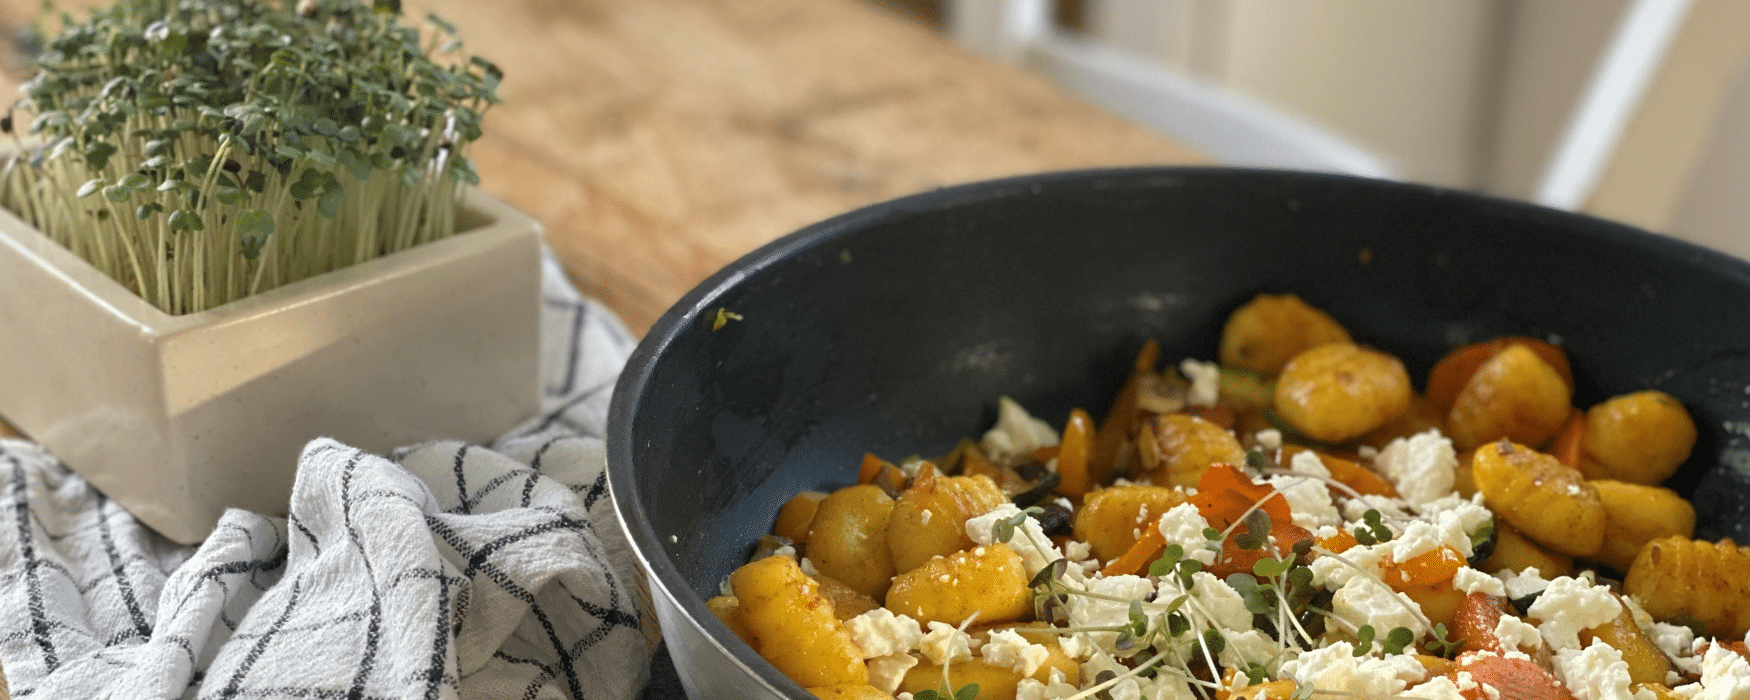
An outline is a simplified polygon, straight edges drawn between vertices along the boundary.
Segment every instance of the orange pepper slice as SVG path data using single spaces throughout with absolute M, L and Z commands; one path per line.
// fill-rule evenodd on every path
M 1056 491 L 1072 498 L 1079 498 L 1085 494 L 1090 485 L 1090 461 L 1095 439 L 1094 423 L 1086 411 L 1078 408 L 1072 410 L 1066 422 L 1058 455 L 1057 470 L 1061 479 Z

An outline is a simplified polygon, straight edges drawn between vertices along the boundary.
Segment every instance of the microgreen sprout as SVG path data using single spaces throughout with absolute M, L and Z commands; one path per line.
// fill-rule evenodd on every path
M 912 694 L 913 700 L 976 700 L 979 690 L 979 685 L 975 682 L 964 685 L 950 695 L 945 695 L 934 689 L 925 689 Z
M 1365 527 L 1358 527 L 1354 529 L 1353 534 L 1358 543 L 1369 546 L 1388 542 L 1392 540 L 1394 535 L 1390 528 L 1383 523 L 1381 513 L 1375 509 L 1368 509 L 1363 516 Z
M 1005 543 L 1011 541 L 1017 529 L 1022 527 L 1027 519 L 1043 513 L 1044 509 L 1037 506 L 1031 506 L 1009 517 L 996 520 L 992 525 L 992 537 L 995 542 Z
M 432 16 L 427 34 L 402 23 L 396 0 L 119 0 L 80 23 L 63 14 L 63 29 L 49 41 L 16 109 L 32 115 L 27 130 L 35 143 L 21 141 L 9 115 L 0 125 L 18 141 L 21 155 L 0 167 L 0 203 L 166 313 L 182 314 L 211 308 L 260 291 L 448 236 L 455 231 L 461 185 L 478 181 L 466 147 L 481 136 L 482 116 L 496 101 L 501 71 L 483 58 L 460 56 L 453 28 Z
M 1433 630 L 1433 638 L 1424 644 L 1424 648 L 1439 656 L 1450 658 L 1464 643 L 1463 638 L 1450 638 L 1451 632 L 1444 623 L 1436 623 Z
M 1414 633 L 1408 628 L 1400 626 L 1391 629 L 1383 640 L 1379 640 L 1382 652 L 1387 655 L 1400 654 L 1414 641 Z M 1370 653 L 1372 646 L 1376 639 L 1376 630 L 1370 625 L 1364 625 L 1357 631 L 1357 641 L 1354 646 L 1353 655 L 1357 657 L 1364 656 Z

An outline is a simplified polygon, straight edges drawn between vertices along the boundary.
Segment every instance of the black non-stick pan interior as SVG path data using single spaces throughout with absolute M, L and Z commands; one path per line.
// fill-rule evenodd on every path
M 1658 387 L 1683 399 L 1702 434 L 1689 464 L 1668 484 L 1693 497 L 1699 511 L 1698 536 L 1749 539 L 1750 463 L 1750 264 L 1697 247 L 1591 218 L 1433 188 L 1330 176 L 1216 169 L 1146 169 L 1055 174 L 948 189 L 883 204 L 819 224 L 756 251 L 693 292 L 652 330 L 617 387 L 609 449 L 616 490 L 635 482 L 631 516 L 672 563 L 652 562 L 659 576 L 672 569 L 703 597 L 712 594 L 793 493 L 851 483 L 865 450 L 891 459 L 940 453 L 991 425 L 997 396 L 1008 395 L 1056 425 L 1077 405 L 1102 414 L 1144 338 L 1160 338 L 1166 359 L 1214 358 L 1221 322 L 1232 309 L 1259 292 L 1293 292 L 1333 314 L 1358 340 L 1402 356 L 1419 383 L 1438 356 L 1457 344 L 1508 334 L 1546 337 L 1568 348 L 1581 408 L 1623 391 Z M 713 331 L 719 308 L 735 315 Z

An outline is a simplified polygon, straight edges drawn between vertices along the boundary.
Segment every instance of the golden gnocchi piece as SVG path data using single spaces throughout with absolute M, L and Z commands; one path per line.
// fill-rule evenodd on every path
M 999 543 L 958 552 L 931 560 L 924 565 L 896 577 L 886 599 L 886 608 L 925 623 L 935 621 L 958 625 L 976 613 L 975 621 L 983 623 L 1014 621 L 1030 615 L 1033 610 L 1032 591 L 1027 585 L 1030 578 L 1020 555 L 1005 544 Z
M 841 622 L 882 606 L 878 601 L 825 574 L 812 575 L 819 587 L 819 592 L 833 604 L 835 615 Z
M 773 528 L 773 535 L 787 538 L 798 544 L 806 543 L 811 528 L 821 502 L 827 498 L 828 494 L 816 491 L 805 491 L 792 497 L 780 510 Z
M 1231 313 L 1224 325 L 1220 341 L 1218 359 L 1225 366 L 1252 370 L 1269 377 L 1279 374 L 1290 359 L 1307 349 L 1328 343 L 1349 342 L 1351 338 L 1345 328 L 1325 312 L 1312 306 L 1293 294 L 1260 294 Z
M 1408 374 L 1401 361 L 1394 356 L 1348 343 L 1332 343 L 1312 348 L 1292 357 L 1277 380 L 1273 401 L 1274 410 L 1289 424 L 1312 439 L 1332 444 L 1343 443 L 1380 428 L 1401 416 L 1409 408 L 1413 391 Z
M 985 476 L 948 476 L 922 476 L 897 498 L 887 525 L 887 539 L 895 571 L 901 573 L 914 569 L 935 556 L 944 556 L 971 547 L 975 543 L 965 534 L 964 523 L 968 519 L 988 512 L 1008 501 L 993 480 Z
M 731 588 L 739 605 L 738 617 L 752 637 L 755 650 L 787 676 L 804 687 L 867 684 L 869 675 L 861 651 L 835 617 L 831 602 L 819 594 L 817 583 L 801 571 L 794 559 L 774 555 L 742 566 L 731 574 Z
M 1142 471 L 1137 480 L 1164 486 L 1195 486 L 1210 464 L 1221 463 L 1238 464 L 1244 459 L 1245 451 L 1233 434 L 1215 423 L 1187 414 L 1172 413 L 1152 417 L 1144 422 L 1138 438 L 1139 464 Z
M 1520 444 L 1541 445 L 1553 437 L 1571 413 L 1572 390 L 1557 369 L 1524 344 L 1509 344 L 1479 367 L 1464 385 L 1447 415 L 1447 432 L 1458 449 L 1469 449 L 1504 438 Z
M 1504 520 L 1498 519 L 1494 523 L 1496 538 L 1495 550 L 1483 565 L 1482 570 L 1491 574 L 1506 570 L 1518 572 L 1533 567 L 1537 568 L 1542 576 L 1548 579 L 1569 575 L 1573 572 L 1573 557 L 1554 552 L 1530 540 Z
M 1093 556 L 1103 562 L 1117 558 L 1130 548 L 1138 538 L 1140 528 L 1153 525 L 1163 513 L 1186 500 L 1185 494 L 1179 490 L 1158 486 L 1129 484 L 1109 487 L 1092 492 L 1085 496 L 1082 506 L 1076 511 L 1071 533 L 1076 540 L 1088 543 Z
M 1705 624 L 1709 635 L 1724 639 L 1741 639 L 1750 628 L 1750 547 L 1739 547 L 1729 538 L 1714 542 L 1678 537 L 1668 537 L 1651 541 L 1644 546 L 1628 569 L 1622 589 L 1634 597 L 1650 615 L 1661 621 L 1683 616 L 1692 616 Z
M 895 573 L 886 531 L 894 502 L 879 486 L 863 484 L 842 488 L 821 501 L 809 534 L 808 557 L 820 572 L 840 581 L 857 591 L 878 600 L 882 598 Z
M 1689 502 L 1670 489 L 1611 480 L 1595 480 L 1589 482 L 1598 491 L 1607 515 L 1602 547 L 1591 557 L 1621 572 L 1626 571 L 1644 544 L 1655 539 L 1671 536 L 1692 537 L 1696 513 Z
M 979 700 L 1014 698 L 1021 680 L 1028 677 L 1041 682 L 1049 682 L 1052 671 L 1060 672 L 1068 684 L 1079 685 L 1081 678 L 1080 662 L 1066 655 L 1054 639 L 1043 639 L 1046 635 L 1029 635 L 1023 630 L 1017 629 L 1032 642 L 1044 645 L 1049 655 L 1032 674 L 1026 675 L 1009 667 L 998 666 L 987 663 L 982 659 L 964 659 L 951 662 L 948 669 L 950 681 L 959 688 L 969 683 L 979 683 Z M 923 690 L 934 689 L 950 697 L 952 692 L 944 690 L 942 666 L 923 658 L 919 664 L 908 670 L 897 689 L 901 692 L 916 693 Z
M 1577 470 L 1564 466 L 1553 457 L 1504 440 L 1478 448 L 1474 453 L 1472 466 L 1473 478 L 1488 507 L 1528 537 L 1547 548 L 1571 556 L 1588 556 L 1598 551 L 1603 541 L 1606 513 L 1597 489 L 1587 482 Z
M 740 618 L 740 602 L 735 596 L 716 596 L 706 600 L 706 607 L 711 613 L 731 629 L 736 636 L 751 646 L 754 644 L 754 637 Z
M 805 688 L 808 692 L 823 700 L 894 700 L 894 696 L 867 684 L 858 685 L 839 685 Z
M 1614 397 L 1594 406 L 1585 413 L 1585 428 L 1581 440 L 1584 456 L 1582 468 L 1590 479 L 1606 478 L 1641 484 L 1658 484 L 1671 476 L 1690 455 L 1697 438 L 1697 430 L 1691 415 L 1676 398 L 1658 390 L 1647 390 Z

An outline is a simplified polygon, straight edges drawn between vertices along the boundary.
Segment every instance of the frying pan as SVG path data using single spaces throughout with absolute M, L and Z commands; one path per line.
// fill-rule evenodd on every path
M 1210 168 L 1150 168 L 1052 173 L 959 186 L 882 203 L 813 225 L 756 250 L 704 281 L 662 317 L 635 351 L 616 388 L 609 419 L 608 478 L 622 521 L 650 579 L 662 626 L 682 682 L 694 698 L 811 697 L 738 641 L 704 606 L 792 494 L 851 484 L 866 450 L 891 458 L 941 454 L 993 423 L 997 398 L 1006 394 L 1055 425 L 1075 406 L 1103 414 L 1144 339 L 1160 339 L 1163 359 L 1214 358 L 1221 324 L 1230 311 L 1259 292 L 1292 292 L 1334 315 L 1357 340 L 1401 356 L 1417 382 L 1446 350 L 1463 343 L 1511 334 L 1548 338 L 1569 350 L 1579 407 L 1640 388 L 1660 388 L 1683 400 L 1701 433 L 1690 462 L 1667 484 L 1692 498 L 1698 512 L 1697 537 L 1750 539 L 1750 264 L 1694 245 L 1595 218 L 1427 186 L 1315 174 Z

